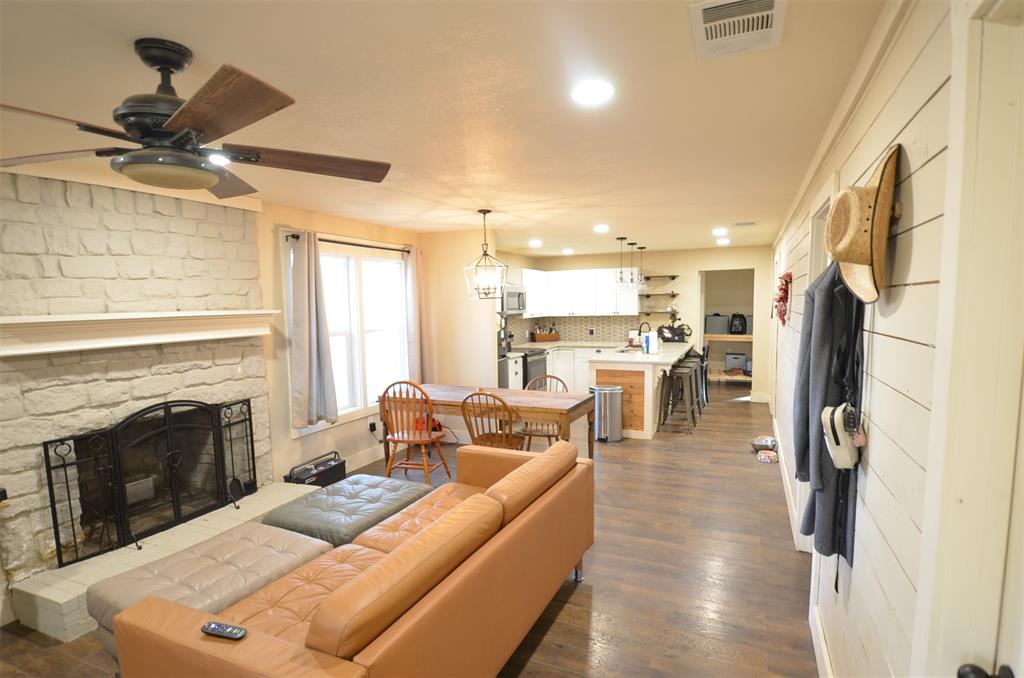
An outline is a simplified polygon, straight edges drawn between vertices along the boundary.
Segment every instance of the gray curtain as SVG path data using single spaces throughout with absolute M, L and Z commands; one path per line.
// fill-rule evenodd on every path
M 418 248 L 411 247 L 402 254 L 405 267 L 406 292 L 407 304 L 407 337 L 409 365 L 409 380 L 419 383 L 422 378 L 421 368 L 422 364 L 420 342 L 420 301 L 419 297 L 420 285 L 420 252 Z
M 320 262 L 320 250 L 317 235 L 311 232 L 292 233 L 286 239 L 289 255 L 287 290 L 289 354 L 290 362 L 292 427 L 303 428 L 323 421 L 334 423 L 338 418 L 337 404 Z

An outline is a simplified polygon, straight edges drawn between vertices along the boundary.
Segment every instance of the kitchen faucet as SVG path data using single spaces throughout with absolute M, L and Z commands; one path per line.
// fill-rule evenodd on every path
M 652 327 L 650 323 L 647 321 L 642 321 L 638 329 L 638 334 L 642 335 L 643 333 L 643 326 L 647 324 L 648 330 L 648 331 L 652 331 Z

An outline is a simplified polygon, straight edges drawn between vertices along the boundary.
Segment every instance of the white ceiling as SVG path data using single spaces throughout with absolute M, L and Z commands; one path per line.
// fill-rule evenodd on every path
M 769 244 L 774 236 L 877 16 L 880 2 L 864 0 L 788 0 L 782 47 L 702 63 L 695 59 L 686 2 L 543 3 L 154 2 L 4 1 L 0 6 L 0 96 L 4 102 L 111 126 L 111 111 L 126 95 L 154 90 L 157 77 L 133 55 L 132 41 L 150 35 L 183 42 L 196 53 L 192 67 L 174 80 L 180 96 L 188 97 L 224 61 L 241 67 L 294 95 L 298 103 L 224 140 L 389 161 L 394 169 L 381 185 L 254 167 L 235 168 L 264 200 L 415 230 L 465 229 L 479 225 L 476 208 L 491 207 L 501 249 L 544 255 L 572 246 L 578 253 L 616 251 L 615 235 L 626 235 L 656 250 L 712 246 L 711 227 L 739 222 L 757 222 L 730 234 L 735 245 Z M 48 122 L 4 113 L 0 151 L 5 156 L 105 145 L 104 139 Z M 581 110 L 567 96 L 574 80 L 594 73 L 610 78 L 618 90 L 612 103 L 600 109 Z M 110 171 L 102 159 L 64 161 L 74 176 L 103 176 Z M 596 222 L 610 223 L 613 231 L 600 237 L 590 230 Z M 546 241 L 542 250 L 526 250 L 530 236 Z

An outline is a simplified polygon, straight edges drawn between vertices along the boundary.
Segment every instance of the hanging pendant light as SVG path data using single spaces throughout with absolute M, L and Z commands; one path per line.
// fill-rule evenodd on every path
M 630 268 L 628 284 L 632 287 L 636 287 L 637 283 L 635 273 L 636 271 L 634 267 L 634 249 L 638 243 L 635 242 L 626 243 L 630 249 L 629 258 L 629 266 Z
M 619 236 L 615 238 L 619 243 L 620 249 L 618 277 L 618 284 L 621 285 L 625 284 L 625 281 L 623 265 L 623 243 L 627 238 L 624 236 Z
M 482 215 L 483 223 L 483 241 L 481 246 L 482 252 L 481 256 L 464 268 L 464 275 L 468 291 L 471 299 L 499 299 L 502 295 L 507 273 L 508 267 L 489 254 L 486 231 L 486 216 L 492 211 L 488 209 L 481 209 L 477 212 Z
M 638 288 L 643 289 L 647 287 L 647 282 L 644 274 L 643 257 L 643 251 L 647 249 L 646 246 L 638 246 L 637 249 L 639 253 L 639 267 L 638 280 L 637 284 Z

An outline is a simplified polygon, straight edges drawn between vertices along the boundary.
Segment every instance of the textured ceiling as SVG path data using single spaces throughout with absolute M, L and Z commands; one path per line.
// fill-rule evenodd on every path
M 865 0 L 788 0 L 782 47 L 705 62 L 695 60 L 686 2 L 551 3 L 143 2 L 4 2 L 0 5 L 0 95 L 4 102 L 111 126 L 110 112 L 126 95 L 154 90 L 157 77 L 132 54 L 132 40 L 148 35 L 184 42 L 197 56 L 191 68 L 174 80 L 180 95 L 189 96 L 222 63 L 234 63 L 292 94 L 299 103 L 223 140 L 383 160 L 394 163 L 390 176 L 379 185 L 252 167 L 235 168 L 264 200 L 415 230 L 466 229 L 479 224 L 476 208 L 491 207 L 501 249 L 525 252 L 527 238 L 542 237 L 546 247 L 530 254 L 553 254 L 568 246 L 581 253 L 616 250 L 614 235 L 627 235 L 655 249 L 711 246 L 711 227 L 739 222 L 757 222 L 732 233 L 734 245 L 770 243 L 869 34 L 881 4 Z M 5 113 L 0 119 L 0 149 L 5 156 L 105 145 L 105 141 L 64 126 Z M 601 109 L 584 110 L 567 97 L 573 81 L 593 73 L 609 77 L 618 89 L 614 101 Z M 76 179 L 110 172 L 100 158 L 61 163 Z M 600 221 L 613 227 L 607 236 L 592 234 L 591 227 Z

